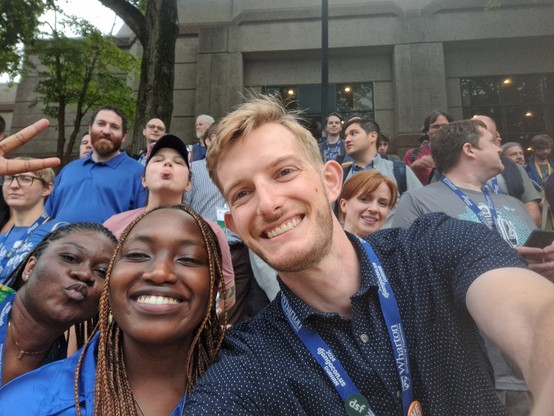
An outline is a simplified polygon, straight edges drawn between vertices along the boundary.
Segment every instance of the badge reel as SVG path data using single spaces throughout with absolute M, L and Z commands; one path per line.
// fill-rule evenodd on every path
M 423 412 L 421 404 L 417 401 L 413 401 L 410 406 L 408 410 L 407 416 L 423 416 Z
M 226 204 L 222 207 L 217 207 L 216 210 L 216 220 L 218 225 L 224 230 L 226 229 L 225 222 L 225 215 L 228 211 L 229 213 L 229 208 L 227 204 Z

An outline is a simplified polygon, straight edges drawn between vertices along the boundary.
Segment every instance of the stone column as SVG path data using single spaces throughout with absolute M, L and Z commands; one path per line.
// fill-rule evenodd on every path
M 229 112 L 233 106 L 241 101 L 240 95 L 243 91 L 243 61 L 241 52 L 228 52 L 228 27 L 213 29 L 204 29 L 199 32 L 199 51 L 197 68 L 195 114 L 207 113 L 218 119 Z
M 393 79 L 395 103 L 395 129 L 398 133 L 396 140 L 397 153 L 402 157 L 407 149 L 418 145 L 419 131 L 423 123 L 424 118 L 433 110 L 437 109 L 447 111 L 447 94 L 443 45 L 440 41 L 435 43 L 426 43 L 404 44 L 394 46 L 393 59 Z

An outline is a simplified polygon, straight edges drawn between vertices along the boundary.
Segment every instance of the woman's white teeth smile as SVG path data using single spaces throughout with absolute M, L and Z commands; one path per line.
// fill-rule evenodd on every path
M 377 222 L 379 219 L 377 217 L 373 217 L 363 216 L 361 218 L 366 221 L 375 222 Z
M 296 218 L 295 218 L 281 225 L 270 231 L 266 232 L 268 238 L 273 238 L 278 236 L 294 228 L 300 223 L 300 219 Z
M 164 304 L 177 304 L 181 302 L 178 299 L 170 297 L 159 296 L 147 295 L 142 295 L 144 296 L 139 296 L 137 299 L 137 303 L 148 304 L 153 304 L 157 305 Z

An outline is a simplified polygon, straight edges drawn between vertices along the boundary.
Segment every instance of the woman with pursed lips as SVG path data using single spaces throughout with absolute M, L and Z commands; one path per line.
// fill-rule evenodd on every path
M 345 230 L 361 237 L 372 234 L 381 229 L 385 223 L 390 210 L 395 206 L 398 198 L 398 190 L 396 184 L 390 179 L 384 176 L 376 170 L 358 172 L 344 183 L 341 193 L 338 199 L 339 207 L 339 219 Z
M 88 223 L 75 223 L 58 229 L 47 235 L 44 239 L 28 256 L 10 278 L 11 287 L 0 285 L 0 360 L 1 386 L 15 378 L 52 361 L 65 358 L 67 350 L 65 332 L 77 324 L 78 343 L 84 344 L 84 322 L 96 316 L 98 312 L 98 305 L 105 275 L 116 241 L 114 236 L 101 225 Z
M 15 404 L 0 407 L 0 415 L 10 414 L 17 408 L 17 415 L 34 415 L 42 409 L 45 414 L 68 415 L 182 415 L 187 393 L 191 391 L 197 380 L 215 360 L 224 334 L 216 312 L 216 294 L 222 282 L 221 257 L 217 240 L 210 226 L 197 214 L 186 205 L 157 208 L 142 215 L 123 232 L 107 274 L 104 289 L 101 296 L 98 331 L 81 352 L 63 361 L 57 362 L 17 379 L 0 390 L 0 402 Z M 42 408 L 47 402 L 47 409 Z

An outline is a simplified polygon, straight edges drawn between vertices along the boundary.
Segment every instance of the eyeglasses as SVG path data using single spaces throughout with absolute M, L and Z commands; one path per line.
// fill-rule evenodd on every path
M 152 124 L 147 124 L 146 127 L 153 130 L 156 129 L 157 129 L 163 132 L 164 130 L 165 132 L 165 127 Z
M 5 186 L 9 186 L 13 183 L 14 179 L 20 187 L 31 187 L 35 179 L 40 181 L 44 183 L 44 181 L 40 178 L 32 176 L 27 175 L 23 175 L 13 176 L 5 175 L 7 176 L 4 176 L 2 185 Z
M 439 129 L 444 126 L 448 124 L 433 124 L 428 127 L 431 129 Z

